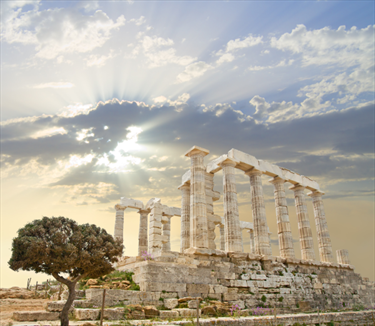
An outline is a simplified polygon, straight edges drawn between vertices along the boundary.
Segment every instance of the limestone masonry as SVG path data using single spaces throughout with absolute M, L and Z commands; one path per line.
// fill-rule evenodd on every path
M 181 208 L 167 206 L 158 198 L 152 198 L 145 204 L 139 200 L 122 198 L 116 206 L 115 237 L 123 240 L 124 212 L 126 208 L 138 209 L 140 216 L 138 257 L 123 257 L 116 269 L 134 271 L 133 279 L 140 287 L 139 296 L 132 296 L 133 303 L 151 304 L 158 305 L 160 298 L 167 299 L 190 297 L 210 298 L 238 305 L 243 309 L 266 305 L 288 311 L 316 309 L 334 309 L 361 304 L 367 306 L 374 305 L 374 283 L 355 273 L 349 259 L 348 250 L 337 250 L 337 263 L 335 262 L 322 199 L 323 194 L 316 181 L 234 149 L 207 163 L 203 161 L 210 151 L 194 145 L 185 155 L 191 159 L 190 169 L 182 176 L 182 182 L 178 189 L 182 192 Z M 270 234 L 263 196 L 262 175 L 267 175 L 274 188 L 274 193 L 280 257 L 272 256 Z M 235 169 L 241 170 L 249 177 L 253 223 L 241 221 L 239 215 L 235 177 Z M 294 194 L 301 254 L 302 259 L 296 260 L 285 192 L 285 183 L 290 184 L 289 188 Z M 213 210 L 213 202 L 219 200 L 221 193 L 214 191 L 213 174 L 223 170 L 223 195 L 224 217 L 216 215 Z M 181 216 L 181 231 L 180 252 L 171 252 L 170 239 L 170 224 L 173 216 Z M 305 189 L 312 200 L 317 239 L 313 239 L 305 197 Z M 244 253 L 242 230 L 248 230 L 250 242 L 250 253 Z M 220 229 L 220 249 L 215 246 L 215 227 Z M 318 242 L 319 254 L 314 253 L 314 240 Z M 94 291 L 88 290 L 88 296 L 94 295 Z M 122 301 L 115 296 L 113 300 Z

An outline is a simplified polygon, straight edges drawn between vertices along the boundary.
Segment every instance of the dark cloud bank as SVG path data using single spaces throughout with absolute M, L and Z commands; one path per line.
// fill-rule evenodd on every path
M 136 187 L 145 187 L 151 191 L 159 186 L 149 178 L 166 181 L 170 190 L 166 190 L 165 195 L 171 194 L 180 182 L 179 176 L 189 167 L 189 163 L 180 156 L 194 144 L 209 149 L 213 155 L 220 155 L 233 148 L 241 150 L 261 159 L 268 160 L 307 176 L 323 178 L 327 181 L 369 179 L 374 178 L 374 163 L 372 155 L 374 151 L 374 106 L 370 105 L 359 108 L 354 108 L 272 124 L 261 123 L 236 111 L 229 106 L 219 105 L 203 112 L 201 107 L 184 104 L 182 112 L 172 105 L 157 107 L 151 107 L 141 103 L 114 100 L 104 103 L 99 103 L 97 107 L 88 113 L 72 117 L 50 116 L 3 124 L 2 129 L 2 143 L 3 167 L 16 166 L 21 167 L 31 160 L 36 160 L 40 166 L 53 165 L 62 160 L 68 160 L 70 155 L 86 156 L 90 154 L 95 155 L 91 163 L 74 168 L 70 168 L 64 176 L 49 186 L 72 186 L 89 182 L 95 184 L 102 182 L 114 184 L 119 194 L 135 192 Z M 130 165 L 127 173 L 110 173 L 95 165 L 100 156 L 107 154 L 110 161 L 115 159 L 109 153 L 115 149 L 118 143 L 125 139 L 130 126 L 142 127 L 143 132 L 138 135 L 138 144 L 147 146 L 147 151 L 128 153 L 144 160 L 140 165 Z M 36 139 L 30 138 L 34 133 L 51 128 L 64 128 L 67 133 Z M 88 128 L 94 136 L 86 138 L 87 142 L 77 140 L 77 134 Z M 373 193 L 368 189 L 362 189 L 356 194 L 367 196 Z M 103 198 L 101 202 L 114 199 L 115 195 L 111 193 L 110 198 Z M 161 156 L 168 156 L 168 159 L 157 161 Z M 312 154 L 321 151 L 334 154 Z M 151 168 L 165 171 L 147 170 Z M 345 190 L 341 195 L 345 197 Z M 337 193 L 332 196 L 341 196 Z

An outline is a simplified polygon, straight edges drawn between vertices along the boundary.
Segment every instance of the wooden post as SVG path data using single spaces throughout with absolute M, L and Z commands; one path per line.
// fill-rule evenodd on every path
M 30 290 L 31 278 L 28 278 L 27 285 L 27 290 Z
M 101 311 L 100 322 L 100 326 L 102 326 L 103 320 L 104 311 L 105 301 L 106 289 L 103 289 L 103 295 L 102 304 Z
M 47 294 L 48 288 L 48 278 L 45 285 L 45 298 L 49 297 L 48 296 L 48 292 Z
M 197 298 L 197 326 L 199 326 L 199 312 L 200 304 L 200 300 L 201 299 Z
M 38 281 L 36 282 L 35 291 L 35 297 L 37 295 Z

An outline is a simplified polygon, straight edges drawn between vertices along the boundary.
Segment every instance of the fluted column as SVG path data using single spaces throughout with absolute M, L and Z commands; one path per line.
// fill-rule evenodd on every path
M 318 191 L 314 191 L 308 194 L 312 199 L 313 206 L 314 210 L 314 215 L 317 234 L 320 260 L 323 262 L 334 262 L 332 247 L 326 219 L 325 214 L 322 198 L 323 192 Z
M 205 184 L 206 198 L 207 216 L 208 238 L 208 248 L 211 249 L 216 249 L 215 238 L 216 238 L 215 229 L 215 225 L 213 219 L 213 195 L 214 181 L 213 183 L 214 174 L 205 172 Z
M 182 195 L 181 208 L 181 235 L 180 252 L 184 253 L 184 250 L 190 248 L 190 185 L 186 184 L 179 187 L 181 191 Z
M 162 251 L 169 251 L 171 250 L 170 241 L 170 228 L 171 228 L 170 224 L 171 220 L 171 216 L 166 216 L 167 218 L 167 222 L 162 224 L 162 235 L 165 236 L 165 242 L 163 242 L 162 247 Z
M 295 258 L 295 254 L 294 250 L 293 241 L 290 223 L 288 211 L 287 203 L 284 186 L 285 180 L 278 177 L 276 177 L 270 180 L 274 187 L 274 193 L 276 213 L 277 224 L 280 255 L 283 258 Z
M 289 188 L 294 191 L 295 202 L 296 212 L 298 223 L 299 234 L 301 250 L 301 258 L 304 260 L 315 260 L 315 255 L 314 251 L 312 233 L 308 215 L 306 204 L 305 200 L 304 187 L 300 185 L 296 185 Z
M 253 230 L 249 229 L 251 230 L 246 231 L 249 233 L 250 241 L 250 253 L 254 253 L 255 252 L 254 247 L 254 234 Z
M 265 207 L 263 195 L 262 180 L 261 181 L 262 172 L 253 168 L 252 170 L 245 172 L 245 174 L 249 176 L 250 180 L 251 193 L 252 207 L 253 223 L 254 227 L 254 244 L 255 254 L 271 255 L 270 248 L 270 243 L 269 239 L 268 230 Z
M 122 244 L 123 242 L 123 236 L 124 218 L 124 211 L 126 208 L 119 205 L 115 205 L 116 215 L 115 221 L 114 236 L 115 239 L 120 239 L 121 241 Z
M 220 250 L 225 251 L 225 238 L 224 225 L 220 225 L 219 228 L 220 226 Z
M 142 253 L 147 252 L 148 248 L 148 217 L 149 211 L 145 210 L 139 210 L 140 218 L 139 230 L 139 234 L 138 241 L 139 239 L 138 252 L 138 256 L 142 256 Z
M 236 164 L 233 160 L 227 159 L 220 164 L 223 170 L 223 200 L 224 204 L 225 242 L 225 251 L 230 252 L 243 252 L 242 241 L 242 235 L 239 218 L 237 196 L 235 177 L 235 166 Z
M 337 260 L 338 264 L 350 265 L 349 254 L 348 255 L 348 250 L 345 249 L 341 249 L 336 251 L 337 256 Z
M 204 158 L 209 152 L 208 150 L 195 146 L 184 155 L 191 158 L 191 176 L 190 181 L 191 185 L 190 194 L 190 246 L 198 248 L 208 248 L 208 238 L 207 215 L 205 184 L 205 173 Z

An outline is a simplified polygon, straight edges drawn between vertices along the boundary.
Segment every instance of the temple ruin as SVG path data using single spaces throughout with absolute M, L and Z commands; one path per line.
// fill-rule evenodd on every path
M 125 257 L 117 264 L 117 269 L 134 271 L 134 281 L 139 284 L 141 292 L 147 293 L 143 303 L 154 304 L 158 293 L 166 293 L 173 297 L 195 296 L 206 297 L 238 304 L 242 307 L 250 307 L 266 301 L 280 307 L 297 306 L 303 303 L 311 307 L 332 307 L 345 301 L 349 305 L 359 302 L 374 304 L 374 284 L 355 273 L 349 260 L 348 251 L 344 249 L 337 251 L 337 263 L 335 262 L 322 199 L 324 193 L 320 189 L 318 183 L 307 177 L 257 158 L 233 148 L 228 153 L 206 163 L 204 159 L 210 151 L 194 145 L 185 155 L 191 159 L 190 169 L 182 176 L 182 181 L 178 189 L 181 193 L 181 208 L 168 206 L 159 198 L 152 198 L 145 204 L 138 200 L 123 197 L 116 206 L 115 237 L 123 239 L 124 209 L 129 208 L 137 209 L 140 215 L 138 253 L 137 257 Z M 277 230 L 280 256 L 273 256 L 263 194 L 262 175 L 267 175 L 274 188 Z M 253 223 L 240 220 L 234 169 L 240 170 L 249 177 Z M 294 248 L 285 190 L 286 183 L 294 194 L 301 255 L 301 259 L 296 258 Z M 171 251 L 170 238 L 170 225 L 172 216 L 179 216 L 181 220 L 180 252 Z M 223 217 L 214 214 L 213 203 L 220 199 L 221 194 L 214 190 L 214 174 L 223 170 Z M 305 197 L 305 189 L 312 200 L 317 239 L 313 239 Z M 244 252 L 242 230 L 248 231 L 250 243 L 250 253 Z M 214 230 L 220 228 L 220 248 L 216 247 Z M 318 242 L 319 260 L 314 251 L 314 240 Z M 144 259 L 144 252 L 152 255 L 152 259 Z

